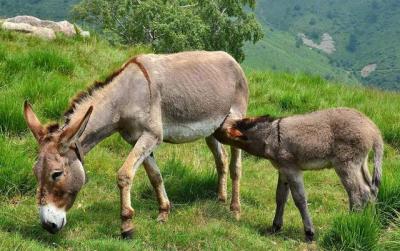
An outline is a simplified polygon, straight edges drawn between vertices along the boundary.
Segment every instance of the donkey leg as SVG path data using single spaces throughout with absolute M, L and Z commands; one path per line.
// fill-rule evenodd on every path
M 273 233 L 280 231 L 283 225 L 283 220 L 284 208 L 288 198 L 289 190 L 289 185 L 288 183 L 285 175 L 281 173 L 279 173 L 278 184 L 277 183 L 276 196 L 276 209 L 275 216 L 273 222 L 272 229 L 271 229 Z
M 349 198 L 349 207 L 350 211 L 356 211 L 362 209 L 364 205 L 368 200 L 370 195 L 370 189 L 367 183 L 365 182 L 364 177 L 362 163 L 361 161 L 357 162 L 348 162 L 335 165 L 335 170 L 337 174 L 338 174 L 343 185 L 344 186 Z
M 123 165 L 118 172 L 118 186 L 120 190 L 121 208 L 121 218 L 122 222 L 121 229 L 123 238 L 131 238 L 134 230 L 133 224 L 131 220 L 133 216 L 134 212 L 133 208 L 131 206 L 131 195 L 130 195 L 132 184 L 133 179 L 138 168 L 142 163 L 145 158 L 150 154 L 159 143 L 158 139 L 152 135 L 148 134 L 143 134 L 138 140 L 135 145 L 133 149 L 129 154 Z
M 156 193 L 157 198 L 159 205 L 159 214 L 157 220 L 159 222 L 166 222 L 168 219 L 168 215 L 170 211 L 170 202 L 167 196 L 167 194 L 164 185 L 162 176 L 154 158 L 153 154 L 152 154 L 146 158 L 143 163 L 145 169 L 151 183 Z
M 230 209 L 233 213 L 235 218 L 238 220 L 240 219 L 240 210 L 241 212 L 240 203 L 240 189 L 241 167 L 241 150 L 237 148 L 233 147 L 231 147 L 231 159 L 229 167 L 230 169 L 230 176 L 232 180 L 232 197 L 231 202 Z
M 306 241 L 310 242 L 313 241 L 314 235 L 314 229 L 311 217 L 308 210 L 307 200 L 304 188 L 303 176 L 301 171 L 293 171 L 289 173 L 291 174 L 286 174 L 292 195 L 296 206 L 299 210 L 302 218 L 305 233 L 306 237 Z
M 214 136 L 210 136 L 206 138 L 206 142 L 209 148 L 213 154 L 218 175 L 218 200 L 222 202 L 226 202 L 227 196 L 227 155 L 224 148 L 222 144 L 216 140 Z

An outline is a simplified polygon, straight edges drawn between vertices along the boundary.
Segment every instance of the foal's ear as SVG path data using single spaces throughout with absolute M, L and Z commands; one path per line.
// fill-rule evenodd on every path
M 237 139 L 242 139 L 244 136 L 242 132 L 236 128 L 234 127 L 229 127 L 227 130 L 228 135 L 230 138 Z
M 38 142 L 40 142 L 40 140 L 45 134 L 45 129 L 33 111 L 33 110 L 31 106 L 28 102 L 29 101 L 25 101 L 24 104 L 24 117 L 27 124 L 29 128 Z
M 76 121 L 75 121 L 64 129 L 60 136 L 60 143 L 61 149 L 65 149 L 69 148 L 70 145 L 76 143 L 81 135 L 82 135 L 86 127 L 89 120 L 91 114 L 93 110 L 93 106 L 92 107 L 91 105 L 85 114 L 82 118 Z

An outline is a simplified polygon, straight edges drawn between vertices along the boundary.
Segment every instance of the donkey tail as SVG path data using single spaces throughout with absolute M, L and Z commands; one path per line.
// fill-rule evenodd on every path
M 382 172 L 382 162 L 384 150 L 384 145 L 383 140 L 380 134 L 379 134 L 375 140 L 373 147 L 374 153 L 374 171 L 372 181 L 371 191 L 375 197 L 377 196 L 379 188 L 381 182 Z

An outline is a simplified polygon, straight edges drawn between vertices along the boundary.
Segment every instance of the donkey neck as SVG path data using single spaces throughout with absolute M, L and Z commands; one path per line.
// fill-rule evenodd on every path
M 247 140 L 243 141 L 242 144 L 243 144 L 242 148 L 255 155 L 269 159 L 275 159 L 276 155 L 279 150 L 281 138 L 280 131 L 280 125 L 281 117 L 272 121 L 265 121 L 257 122 L 255 126 L 247 130 L 241 131 Z
M 126 78 L 127 73 L 123 70 L 108 83 L 93 91 L 87 96 L 81 100 L 76 104 L 73 112 L 68 117 L 68 123 L 72 123 L 82 118 L 91 105 L 94 108 L 88 123 L 84 131 L 79 140 L 84 154 L 88 152 L 97 144 L 107 137 L 118 131 L 118 125 L 120 121 L 121 101 L 121 96 L 124 93 L 119 90 L 121 84 Z

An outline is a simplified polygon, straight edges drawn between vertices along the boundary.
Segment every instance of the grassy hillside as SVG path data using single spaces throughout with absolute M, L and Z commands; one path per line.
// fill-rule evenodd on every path
M 257 15 L 264 25 L 273 27 L 280 30 L 289 32 L 293 35 L 304 33 L 317 42 L 323 33 L 328 32 L 333 38 L 337 48 L 336 52 L 329 56 L 331 65 L 352 71 L 363 83 L 389 89 L 400 89 L 400 50 L 397 45 L 400 38 L 398 27 L 400 15 L 400 3 L 396 0 L 373 0 L 357 1 L 335 0 L 306 0 L 302 1 L 290 0 L 275 1 L 267 0 L 258 1 Z M 359 71 L 365 66 L 373 63 L 377 64 L 377 71 L 366 78 L 361 78 Z
M 243 64 L 247 69 L 262 70 L 270 70 L 278 72 L 299 73 L 305 73 L 314 75 L 318 75 L 328 80 L 332 80 L 339 81 L 344 83 L 353 84 L 358 82 L 354 75 L 334 66 L 330 65 L 329 58 L 318 51 L 312 50 L 305 46 L 300 46 L 296 41 L 296 36 L 288 32 L 270 28 L 266 25 L 263 26 L 265 34 L 263 39 L 255 44 L 247 44 L 245 52 L 246 54 L 246 58 Z
M 41 228 L 34 196 L 35 182 L 31 170 L 37 149 L 36 143 L 24 124 L 22 112 L 23 100 L 29 99 L 43 121 L 60 120 L 69 98 L 76 92 L 95 80 L 104 78 L 131 56 L 148 51 L 146 48 L 133 48 L 111 47 L 95 37 L 88 40 L 59 38 L 51 43 L 8 32 L 0 31 L 0 178 L 0 249 L 40 250 L 57 248 L 68 250 L 74 249 L 94 250 L 170 249 L 211 250 L 290 250 L 346 248 L 369 250 L 380 248 L 400 249 L 400 231 L 395 223 L 394 209 L 400 209 L 399 175 L 397 171 L 400 161 L 398 153 L 400 149 L 400 99 L 398 94 L 369 89 L 358 86 L 351 87 L 327 82 L 323 78 L 299 74 L 247 71 L 251 91 L 249 114 L 254 115 L 262 114 L 283 115 L 305 112 L 326 107 L 345 106 L 354 107 L 364 112 L 374 120 L 382 130 L 386 143 L 384 167 L 384 178 L 377 208 L 360 214 L 348 214 L 346 194 L 333 170 L 305 173 L 310 210 L 317 231 L 317 242 L 309 245 L 305 244 L 300 216 L 290 198 L 285 215 L 285 224 L 282 232 L 274 236 L 264 234 L 267 227 L 271 225 L 275 207 L 274 195 L 277 178 L 276 170 L 266 161 L 245 155 L 243 166 L 242 193 L 242 220 L 235 221 L 229 211 L 229 206 L 216 202 L 216 176 L 212 157 L 203 141 L 182 145 L 162 145 L 155 154 L 165 180 L 167 192 L 174 206 L 168 223 L 160 225 L 155 222 L 158 206 L 145 172 L 141 168 L 135 178 L 132 193 L 133 206 L 136 210 L 135 222 L 137 227 L 136 237 L 131 241 L 119 240 L 119 195 L 116 183 L 116 172 L 131 148 L 116 135 L 104 141 L 88 154 L 85 164 L 90 180 L 78 196 L 74 206 L 69 213 L 67 226 L 58 235 L 51 235 Z

